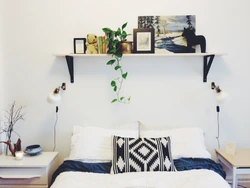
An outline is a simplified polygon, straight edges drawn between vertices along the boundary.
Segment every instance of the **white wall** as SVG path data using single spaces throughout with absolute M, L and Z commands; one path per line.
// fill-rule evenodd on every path
M 3 105 L 3 101 L 4 95 L 3 97 L 4 92 L 3 81 L 3 42 L 0 42 L 0 89 L 1 87 L 0 92 L 0 121 L 2 117 L 3 108 L 4 110 Z M 3 29 L 2 31 L 3 25 L 3 13 L 4 1 L 2 0 L 0 0 L 0 41 L 3 41 Z M 2 152 L 3 148 L 3 144 L 1 144 L 0 147 L 0 155 Z M 0 140 L 2 140 L 2 136 L 4 135 L 0 134 Z M 1 127 L 1 123 L 0 125 Z
M 107 126 L 107 124 L 122 124 L 138 120 L 152 124 L 156 126 L 200 126 L 206 133 L 206 143 L 209 150 L 212 154 L 217 146 L 216 138 L 217 130 L 214 94 L 209 85 L 213 80 L 232 96 L 231 102 L 221 108 L 220 120 L 221 128 L 221 144 L 223 148 L 227 141 L 236 141 L 238 147 L 250 147 L 250 118 L 249 114 L 250 108 L 249 62 L 248 53 L 250 43 L 248 35 L 250 32 L 248 8 L 250 4 L 249 0 L 234 1 L 220 0 L 201 1 L 195 0 L 186 1 L 156 0 L 146 4 L 143 0 L 136 1 L 119 1 L 115 0 L 103 1 L 94 0 L 90 1 L 71 0 L 37 1 L 28 0 L 18 1 L 9 1 L 5 0 L 4 17 L 4 69 L 1 69 L 1 76 L 4 72 L 4 94 L 5 108 L 15 99 L 18 105 L 26 105 L 26 120 L 15 125 L 16 131 L 21 134 L 23 147 L 32 144 L 40 144 L 45 151 L 52 150 L 53 146 L 53 127 L 55 120 L 55 108 L 46 103 L 47 94 L 63 82 L 67 82 L 67 89 L 63 94 L 63 102 L 59 110 L 59 118 L 57 126 L 57 150 L 61 159 L 68 156 L 70 148 L 70 135 L 74 124 Z M 216 57 L 209 73 L 207 83 L 202 82 L 203 63 L 201 58 L 162 58 L 124 58 L 122 62 L 129 75 L 124 85 L 124 92 L 132 97 L 131 105 L 109 104 L 114 95 L 109 84 L 114 75 L 114 71 L 105 64 L 108 58 L 75 58 L 75 84 L 70 84 L 68 70 L 64 58 L 56 58 L 52 54 L 56 53 L 73 52 L 73 38 L 84 37 L 89 33 L 102 34 L 102 28 L 107 26 L 113 28 L 121 26 L 124 22 L 128 22 L 128 33 L 137 27 L 137 15 L 185 15 L 192 14 L 196 15 L 196 28 L 197 34 L 203 34 L 207 40 L 207 52 L 227 52 L 226 56 Z

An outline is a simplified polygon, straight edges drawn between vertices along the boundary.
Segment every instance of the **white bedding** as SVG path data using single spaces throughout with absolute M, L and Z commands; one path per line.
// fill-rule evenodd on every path
M 219 175 L 214 171 L 202 169 L 203 170 L 193 170 L 174 172 L 140 172 L 117 174 L 116 175 L 110 174 L 87 173 L 81 172 L 64 172 L 59 175 L 56 179 L 51 188 L 230 188 L 229 184 Z

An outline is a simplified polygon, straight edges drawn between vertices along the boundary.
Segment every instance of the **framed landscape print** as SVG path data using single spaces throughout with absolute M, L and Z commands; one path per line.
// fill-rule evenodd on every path
M 155 32 L 155 37 L 154 41 L 155 45 L 155 53 L 188 53 L 186 37 L 182 36 L 184 29 L 192 30 L 194 33 L 195 31 L 196 18 L 195 15 L 174 15 L 172 16 L 139 16 L 138 19 L 138 28 L 154 28 Z M 195 49 L 192 50 L 195 52 Z
M 134 44 L 133 48 L 133 52 L 136 53 L 154 53 L 154 29 L 152 28 L 142 28 L 140 29 L 134 29 L 133 32 L 133 44 Z

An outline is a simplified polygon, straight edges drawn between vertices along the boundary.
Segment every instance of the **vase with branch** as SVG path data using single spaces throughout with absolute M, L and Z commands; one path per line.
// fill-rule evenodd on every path
M 24 115 L 22 112 L 22 111 L 24 107 L 22 106 L 21 106 L 16 109 L 16 105 L 15 100 L 10 106 L 9 110 L 5 110 L 5 114 L 3 119 L 1 121 L 1 125 L 0 134 L 1 134 L 5 133 L 6 137 L 6 140 L 4 141 L 0 141 L 0 143 L 2 143 L 6 144 L 5 152 L 6 156 L 8 154 L 8 150 L 10 150 L 11 153 L 14 157 L 16 151 L 21 151 L 21 138 L 19 134 L 14 130 L 14 125 L 20 120 L 24 120 Z M 18 140 L 17 141 L 14 145 L 14 148 L 12 145 L 12 133 L 14 133 L 18 136 Z

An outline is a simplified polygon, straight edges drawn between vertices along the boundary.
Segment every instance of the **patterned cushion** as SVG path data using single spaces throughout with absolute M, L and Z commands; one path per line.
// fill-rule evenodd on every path
M 126 138 L 117 136 L 113 136 L 113 168 L 114 174 L 128 172 L 156 171 L 175 171 L 174 163 L 172 159 L 171 150 L 171 143 L 169 137 L 155 138 Z

